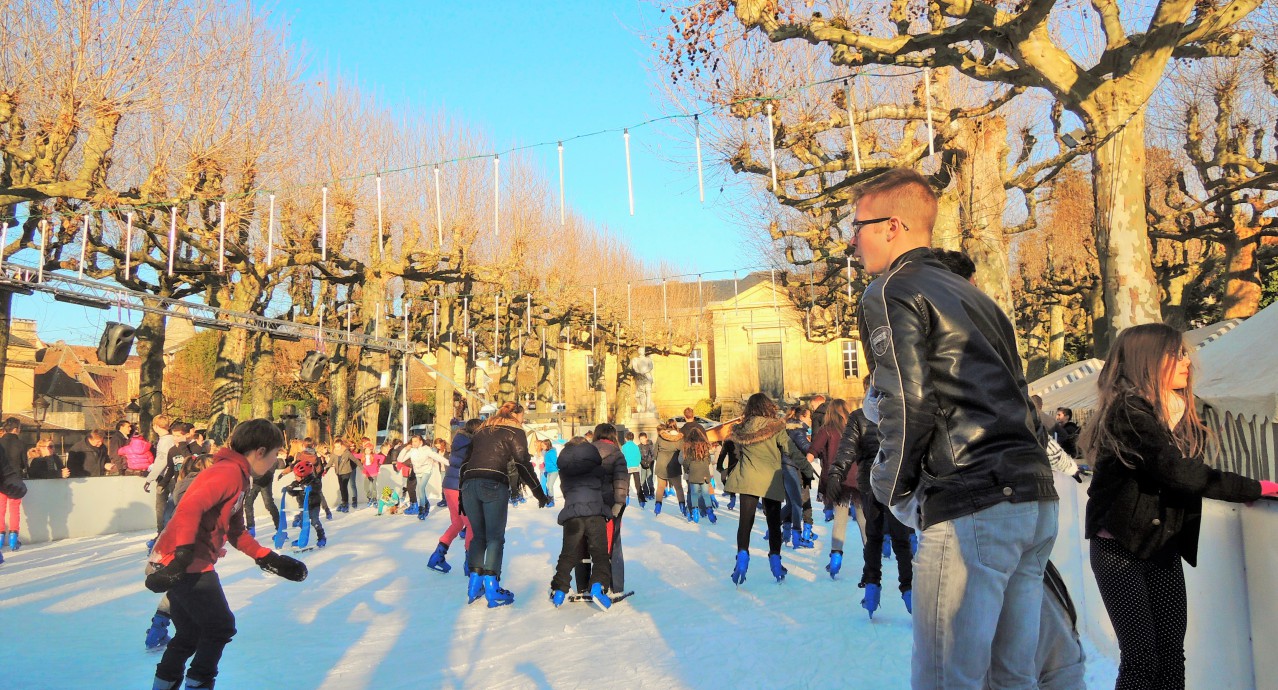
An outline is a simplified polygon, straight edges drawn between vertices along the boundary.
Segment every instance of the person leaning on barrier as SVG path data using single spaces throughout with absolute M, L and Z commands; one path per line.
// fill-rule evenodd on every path
M 98 477 L 109 475 L 114 472 L 115 465 L 110 462 L 107 453 L 107 448 L 103 432 L 95 429 L 90 431 L 86 437 L 75 444 L 68 451 L 66 467 L 62 469 L 62 478 L 75 478 Z

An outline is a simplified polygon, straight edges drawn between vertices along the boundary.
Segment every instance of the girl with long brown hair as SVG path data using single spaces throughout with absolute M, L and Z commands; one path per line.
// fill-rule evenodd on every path
M 1193 364 L 1181 333 L 1161 323 L 1130 327 L 1118 336 L 1098 380 L 1099 405 L 1079 440 L 1096 473 L 1088 492 L 1085 535 L 1090 540 L 1091 566 L 1119 643 L 1121 659 L 1116 688 L 1185 688 L 1184 641 L 1188 616 L 1182 559 L 1195 567 L 1203 497 L 1240 503 L 1278 494 L 1278 483 L 1260 481 L 1212 468 L 1203 462 L 1208 436 L 1193 403 Z
M 828 403 L 823 424 L 814 434 L 807 459 L 820 462 L 820 485 L 825 503 L 825 517 L 827 522 L 833 521 L 830 539 L 830 563 L 826 568 L 834 578 L 838 573 L 842 560 L 850 507 L 855 509 L 856 519 L 863 543 L 865 538 L 864 520 L 859 490 L 841 484 L 831 485 L 829 481 L 830 470 L 834 462 L 849 419 L 849 410 L 845 399 L 836 399 Z
M 680 460 L 680 453 L 683 441 L 683 435 L 680 430 L 678 420 L 669 419 L 659 427 L 656 445 L 656 457 L 653 468 L 654 474 L 657 480 L 654 514 L 661 514 L 663 500 L 666 496 L 667 484 L 672 485 L 676 495 L 681 513 L 686 515 L 687 511 L 682 478 L 682 466 Z
M 699 522 L 700 517 L 705 517 L 713 524 L 717 522 L 712 503 L 706 488 L 712 477 L 710 444 L 706 433 L 699 424 L 692 423 L 684 426 L 683 437 L 683 446 L 680 452 L 688 483 L 688 520 L 694 523 Z
M 745 581 L 749 560 L 749 542 L 758 505 L 762 504 L 768 527 L 769 566 L 778 583 L 783 580 L 787 571 L 781 564 L 780 552 L 783 541 L 781 526 L 781 501 L 785 496 L 782 473 L 782 457 L 789 452 L 797 457 L 799 452 L 787 431 L 776 404 L 762 392 L 750 396 L 745 407 L 743 420 L 733 428 L 729 441 L 735 461 L 731 463 L 724 477 L 725 490 L 740 494 L 740 518 L 737 536 L 737 554 L 732 579 L 738 585 Z

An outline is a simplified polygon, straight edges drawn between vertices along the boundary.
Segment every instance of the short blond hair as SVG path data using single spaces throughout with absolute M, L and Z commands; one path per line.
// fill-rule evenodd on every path
M 902 213 L 920 222 L 924 226 L 915 229 L 931 233 L 937 217 L 937 196 L 925 177 L 919 173 L 909 168 L 892 168 L 858 186 L 855 200 L 858 202 L 871 197 L 886 199 L 909 209 L 908 213 Z
M 161 429 L 168 432 L 173 422 L 172 416 L 165 414 L 160 414 L 152 419 L 152 423 L 153 427 Z

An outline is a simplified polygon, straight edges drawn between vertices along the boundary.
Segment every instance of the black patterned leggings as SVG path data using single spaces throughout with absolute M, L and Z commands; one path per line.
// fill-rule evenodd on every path
M 1183 567 L 1179 556 L 1173 552 L 1150 559 L 1138 559 L 1115 540 L 1098 536 L 1091 539 L 1090 552 L 1091 567 L 1109 617 L 1115 630 L 1120 650 L 1120 665 L 1115 690 L 1183 690 L 1185 685 L 1184 641 L 1187 623 L 1187 602 Z

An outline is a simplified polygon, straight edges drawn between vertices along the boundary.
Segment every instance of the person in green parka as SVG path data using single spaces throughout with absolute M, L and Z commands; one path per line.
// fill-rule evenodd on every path
M 738 585 L 744 582 L 749 560 L 749 541 L 758 505 L 762 503 L 768 527 L 769 563 L 773 575 L 780 583 L 787 572 L 781 564 L 782 531 L 781 526 L 781 502 L 785 495 L 782 470 L 783 455 L 798 458 L 800 453 L 787 432 L 785 421 L 780 418 L 778 406 L 765 393 L 755 393 L 747 400 L 743 420 L 734 427 L 728 442 L 732 444 L 728 469 L 724 479 L 725 490 L 740 495 L 740 519 L 737 537 L 738 552 L 732 578 Z

